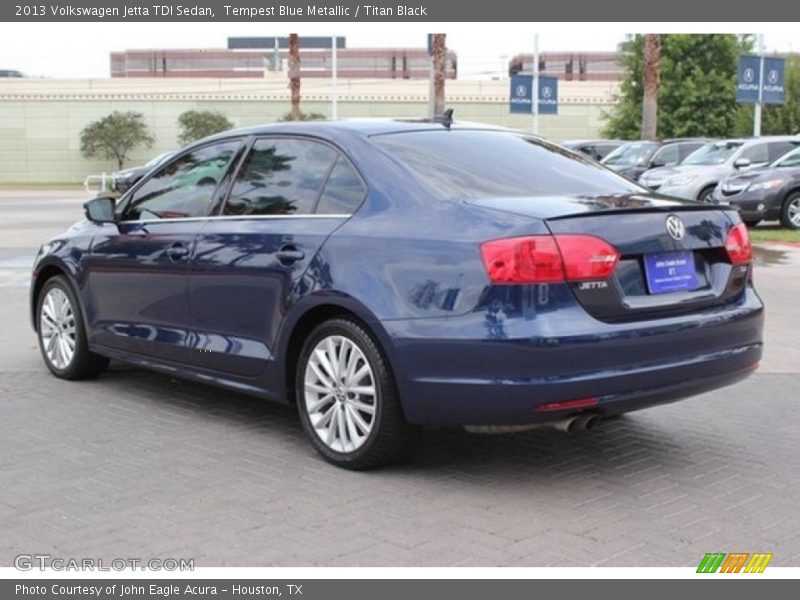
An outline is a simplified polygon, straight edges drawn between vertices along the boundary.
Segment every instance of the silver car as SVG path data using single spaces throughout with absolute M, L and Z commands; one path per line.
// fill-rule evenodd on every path
M 643 174 L 639 181 L 644 186 L 665 195 L 705 202 L 709 201 L 716 186 L 722 179 L 736 172 L 764 166 L 776 159 L 800 144 L 800 138 L 796 136 L 772 136 L 760 138 L 733 139 L 711 142 L 698 149 L 677 166 L 653 169 Z

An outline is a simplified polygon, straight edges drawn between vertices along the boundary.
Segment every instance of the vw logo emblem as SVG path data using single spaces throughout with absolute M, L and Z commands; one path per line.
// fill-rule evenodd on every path
M 549 87 L 543 87 L 542 92 L 542 96 L 546 99 L 550 98 L 552 95 L 552 89 Z
M 768 82 L 773 85 L 777 83 L 778 79 L 778 71 L 774 69 L 769 71 L 768 76 Z
M 669 215 L 666 220 L 666 231 L 674 240 L 679 241 L 683 239 L 685 235 L 685 226 L 682 220 L 677 215 Z
M 750 68 L 746 68 L 743 72 L 743 78 L 745 82 L 749 83 L 753 82 L 755 78 L 755 74 L 754 69 Z
M 516 96 L 521 97 L 525 96 L 527 90 L 526 86 L 522 85 L 518 85 L 515 90 L 515 92 Z

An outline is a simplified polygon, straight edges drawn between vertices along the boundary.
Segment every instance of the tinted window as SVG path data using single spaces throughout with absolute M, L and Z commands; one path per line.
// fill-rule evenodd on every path
M 361 179 L 347 160 L 340 156 L 336 159 L 336 163 L 325 186 L 316 212 L 323 214 L 352 214 L 362 202 L 366 194 L 366 189 Z
M 677 144 L 671 144 L 662 147 L 654 154 L 651 163 L 655 165 L 661 166 L 674 164 L 679 162 L 679 152 Z
M 686 158 L 683 164 L 688 165 L 719 165 L 725 163 L 744 143 L 740 141 L 725 141 L 721 142 L 716 142 L 705 144 Z
M 511 133 L 444 129 L 440 131 L 430 131 L 376 136 L 372 138 L 376 145 L 403 164 L 424 183 L 428 184 L 444 196 L 454 198 L 471 198 L 562 194 L 573 195 L 622 194 L 642 191 L 635 184 L 562 148 L 524 136 Z
M 706 142 L 691 142 L 685 143 L 678 144 L 679 150 L 679 161 L 682 161 L 688 156 L 696 150 L 703 146 Z
M 198 217 L 207 216 L 212 208 L 214 193 L 240 143 L 236 141 L 206 146 L 181 156 L 160 169 L 137 190 L 126 210 L 124 220 L 141 220 Z
M 787 154 L 782 156 L 777 160 L 773 166 L 780 168 L 783 167 L 785 168 L 790 167 L 796 167 L 800 166 L 800 148 L 798 148 Z
M 798 146 L 790 141 L 786 141 L 784 142 L 773 142 L 768 144 L 768 157 L 770 161 L 775 160 Z
M 294 215 L 311 213 L 319 198 L 322 186 L 337 156 L 336 152 L 327 145 L 307 140 L 271 139 L 262 139 L 256 141 L 237 177 L 224 210 L 225 215 Z
M 623 166 L 635 166 L 645 164 L 654 151 L 658 148 L 658 144 L 653 142 L 632 142 L 622 145 L 611 152 L 603 159 L 603 163 L 608 165 Z
M 769 161 L 768 150 L 768 145 L 764 143 L 759 144 L 755 144 L 743 149 L 743 150 L 739 158 L 749 159 L 751 163 L 761 163 Z

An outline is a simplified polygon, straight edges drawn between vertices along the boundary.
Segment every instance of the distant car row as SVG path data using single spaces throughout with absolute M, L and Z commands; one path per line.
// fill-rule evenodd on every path
M 601 162 L 610 169 L 660 194 L 704 202 L 736 205 L 739 209 L 743 220 L 751 226 L 765 219 L 779 219 L 785 228 L 800 229 L 800 136 L 766 136 L 768 137 L 719 140 L 692 138 L 651 141 L 622 142 L 614 140 L 597 141 L 587 140 L 565 142 L 565 146 Z M 598 148 L 607 152 L 601 157 Z

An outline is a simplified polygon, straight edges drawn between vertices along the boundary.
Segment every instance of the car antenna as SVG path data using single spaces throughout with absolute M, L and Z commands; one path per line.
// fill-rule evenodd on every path
M 435 120 L 439 122 L 449 130 L 453 122 L 453 118 L 454 108 L 449 108 L 444 110 L 441 116 L 435 119 Z

